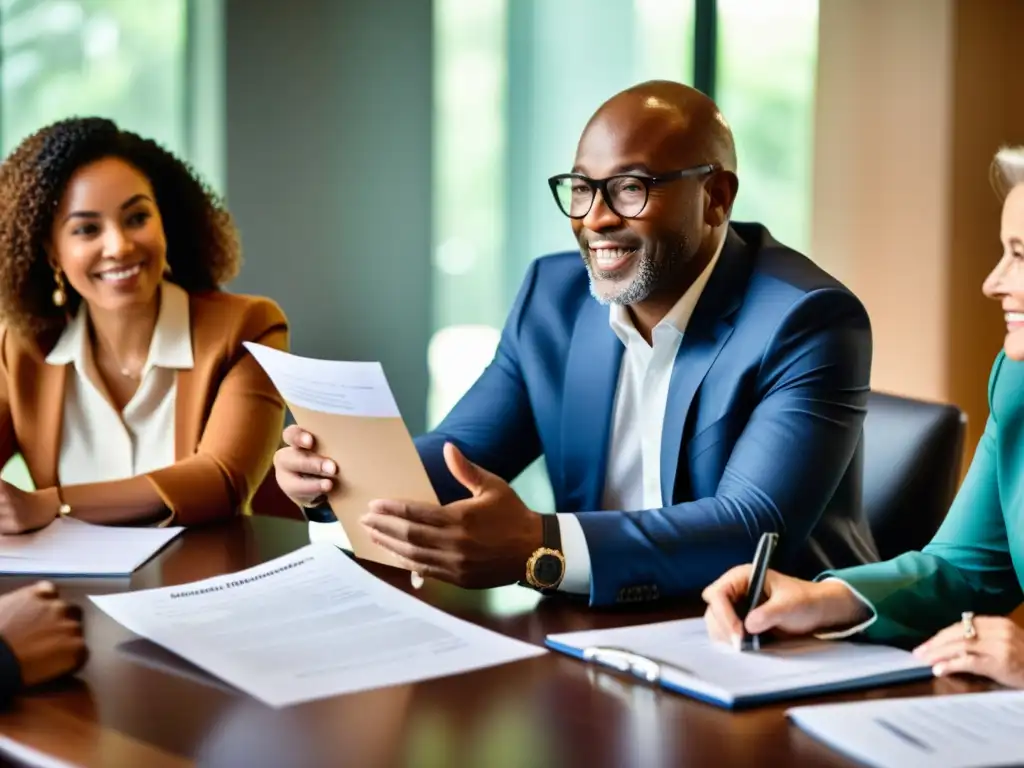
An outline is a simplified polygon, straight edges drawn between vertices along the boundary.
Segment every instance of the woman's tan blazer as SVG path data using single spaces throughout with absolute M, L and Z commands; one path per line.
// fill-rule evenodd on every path
M 271 466 L 284 423 L 284 403 L 258 363 L 241 344 L 248 340 L 286 351 L 288 346 L 287 320 L 280 308 L 269 299 L 212 291 L 189 296 L 194 368 L 177 372 L 175 415 L 175 464 L 146 475 L 173 514 L 174 525 L 191 525 L 227 518 L 246 508 Z M 0 327 L 0 467 L 16 453 L 22 453 L 37 490 L 56 489 L 65 386 L 71 365 L 49 365 L 44 361 L 56 338 L 49 345 L 31 341 Z

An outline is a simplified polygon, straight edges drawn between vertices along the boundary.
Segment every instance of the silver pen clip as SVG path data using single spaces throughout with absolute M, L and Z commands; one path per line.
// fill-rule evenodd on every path
M 628 673 L 644 680 L 649 683 L 659 682 L 661 675 L 661 668 L 659 663 L 640 655 L 619 648 L 601 647 L 589 647 L 584 649 L 583 656 L 584 660 L 612 668 L 624 673 Z

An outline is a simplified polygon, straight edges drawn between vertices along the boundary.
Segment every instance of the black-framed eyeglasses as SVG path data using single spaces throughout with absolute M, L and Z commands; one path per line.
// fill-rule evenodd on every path
M 568 218 L 579 219 L 585 217 L 591 208 L 599 189 L 606 205 L 620 218 L 634 218 L 640 215 L 646 206 L 652 188 L 687 177 L 705 175 L 717 170 L 717 164 L 704 164 L 697 166 L 656 175 L 618 174 L 602 179 L 594 179 L 578 173 L 559 174 L 549 178 L 548 183 L 560 209 Z

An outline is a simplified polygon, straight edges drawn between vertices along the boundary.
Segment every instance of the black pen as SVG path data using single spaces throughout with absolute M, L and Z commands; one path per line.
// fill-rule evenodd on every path
M 764 533 L 760 539 L 755 553 L 746 595 L 736 608 L 737 615 L 741 622 L 745 622 L 747 616 L 761 601 L 772 554 L 778 542 L 778 533 Z M 760 635 L 751 635 L 744 625 L 740 649 L 744 651 L 753 651 L 760 650 Z

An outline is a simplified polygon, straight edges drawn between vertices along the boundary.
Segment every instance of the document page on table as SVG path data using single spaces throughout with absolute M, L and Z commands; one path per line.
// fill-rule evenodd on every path
M 897 673 L 906 670 L 926 667 L 909 652 L 884 646 L 811 639 L 790 641 L 766 645 L 757 652 L 741 652 L 728 645 L 710 640 L 703 618 L 696 618 L 606 630 L 550 635 L 548 643 L 579 648 L 592 647 L 611 647 L 626 650 L 662 664 L 662 682 L 687 690 L 706 693 L 725 702 L 763 694 L 795 692 L 814 687 L 833 685 L 851 680 Z
M 259 700 L 274 707 L 385 686 L 409 683 L 506 663 L 546 653 L 544 648 L 512 639 L 451 616 L 379 580 L 330 544 L 311 544 L 288 555 L 248 570 L 184 585 L 90 598 L 97 606 L 129 630 L 156 643 Z
M 68 518 L 60 518 L 39 531 L 25 534 L 0 536 L 0 574 L 111 576 L 130 574 L 150 559 L 183 531 L 182 527 L 140 528 L 94 525 Z
M 1024 691 L 995 691 L 982 693 L 880 700 L 842 704 L 794 707 L 786 715 L 799 727 L 836 750 L 875 768 L 982 768 L 1024 765 L 1024 739 L 1020 731 L 1024 718 Z

